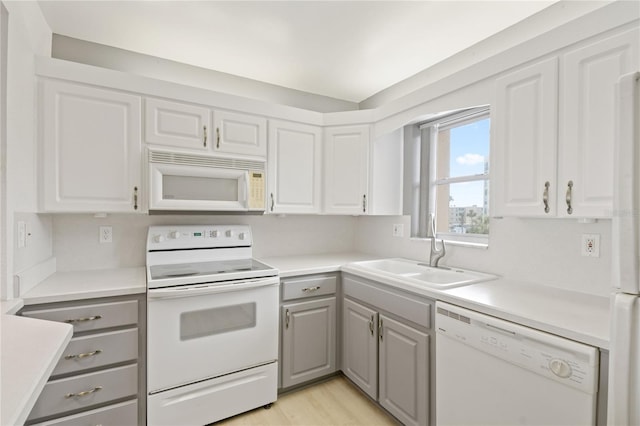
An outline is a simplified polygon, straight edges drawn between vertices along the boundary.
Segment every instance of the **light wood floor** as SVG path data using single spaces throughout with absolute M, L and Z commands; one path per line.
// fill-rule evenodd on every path
M 337 376 L 324 382 L 279 396 L 277 402 L 269 409 L 260 408 L 217 423 L 214 426 L 331 426 L 347 425 L 351 426 L 360 425 L 399 425 L 395 419 L 372 403 L 343 376 Z

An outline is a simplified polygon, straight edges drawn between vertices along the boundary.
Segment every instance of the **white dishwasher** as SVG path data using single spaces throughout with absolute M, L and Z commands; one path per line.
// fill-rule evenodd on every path
M 595 425 L 596 419 L 599 356 L 596 348 L 445 303 L 436 302 L 436 417 L 438 425 L 571 425 Z

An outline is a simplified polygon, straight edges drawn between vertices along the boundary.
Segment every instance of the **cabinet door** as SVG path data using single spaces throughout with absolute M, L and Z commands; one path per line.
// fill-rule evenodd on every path
M 336 369 L 335 357 L 336 345 L 336 330 L 335 315 L 336 297 L 285 305 L 282 308 L 282 383 L 283 387 L 291 386 L 333 373 Z
M 233 154 L 237 154 L 262 158 L 266 158 L 267 152 L 267 122 L 265 118 L 250 115 L 221 111 L 214 111 L 214 120 L 216 131 L 216 138 L 214 147 L 214 151 L 218 153 Z
M 145 139 L 146 143 L 165 145 L 202 151 L 208 151 L 212 144 L 210 119 L 212 114 L 208 108 L 194 105 L 172 102 L 148 97 L 145 101 Z
M 492 110 L 492 150 L 491 173 L 492 211 L 494 216 L 553 216 L 556 212 L 555 200 L 557 151 L 557 108 L 558 64 L 556 58 L 551 58 L 509 73 L 497 79 L 495 104 Z
M 342 354 L 342 369 L 345 375 L 373 399 L 377 399 L 378 381 L 377 343 L 378 339 L 378 313 L 351 300 L 345 298 L 343 305 L 343 331 Z
M 272 120 L 269 123 L 268 165 L 269 170 L 268 175 L 269 196 L 267 209 L 271 213 L 320 213 L 321 169 L 321 131 L 319 127 Z
M 325 129 L 324 168 L 325 172 L 324 181 L 324 212 L 330 214 L 340 214 L 359 215 L 368 213 L 368 180 L 369 158 L 369 126 L 351 126 Z
M 141 186 L 141 101 L 139 97 L 115 91 L 59 81 L 45 80 L 42 84 L 41 116 L 43 210 L 51 212 L 133 212 L 141 210 L 139 203 Z
M 612 217 L 614 146 L 616 124 L 615 86 L 620 76 L 638 70 L 640 66 L 638 50 L 640 31 L 635 29 L 625 33 L 599 41 L 568 53 L 563 57 L 562 70 L 559 160 L 559 183 L 558 196 L 559 216 L 592 217 L 597 218 Z
M 424 425 L 428 424 L 429 408 L 429 397 L 428 392 L 429 374 L 428 335 L 408 326 L 380 314 L 379 323 L 379 403 L 405 425 Z

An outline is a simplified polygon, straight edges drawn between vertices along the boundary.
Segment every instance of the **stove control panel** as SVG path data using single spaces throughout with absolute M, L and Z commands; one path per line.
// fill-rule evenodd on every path
M 178 226 L 155 226 L 149 227 L 147 242 L 147 251 L 199 248 L 247 247 L 252 247 L 252 240 L 251 227 L 244 225 L 180 225 Z

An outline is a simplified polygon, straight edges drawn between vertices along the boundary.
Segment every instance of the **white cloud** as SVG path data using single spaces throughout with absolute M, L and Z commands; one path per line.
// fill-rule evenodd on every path
M 473 165 L 480 164 L 484 163 L 485 159 L 483 155 L 477 154 L 467 153 L 467 154 L 457 157 L 456 160 L 457 163 L 463 165 Z

